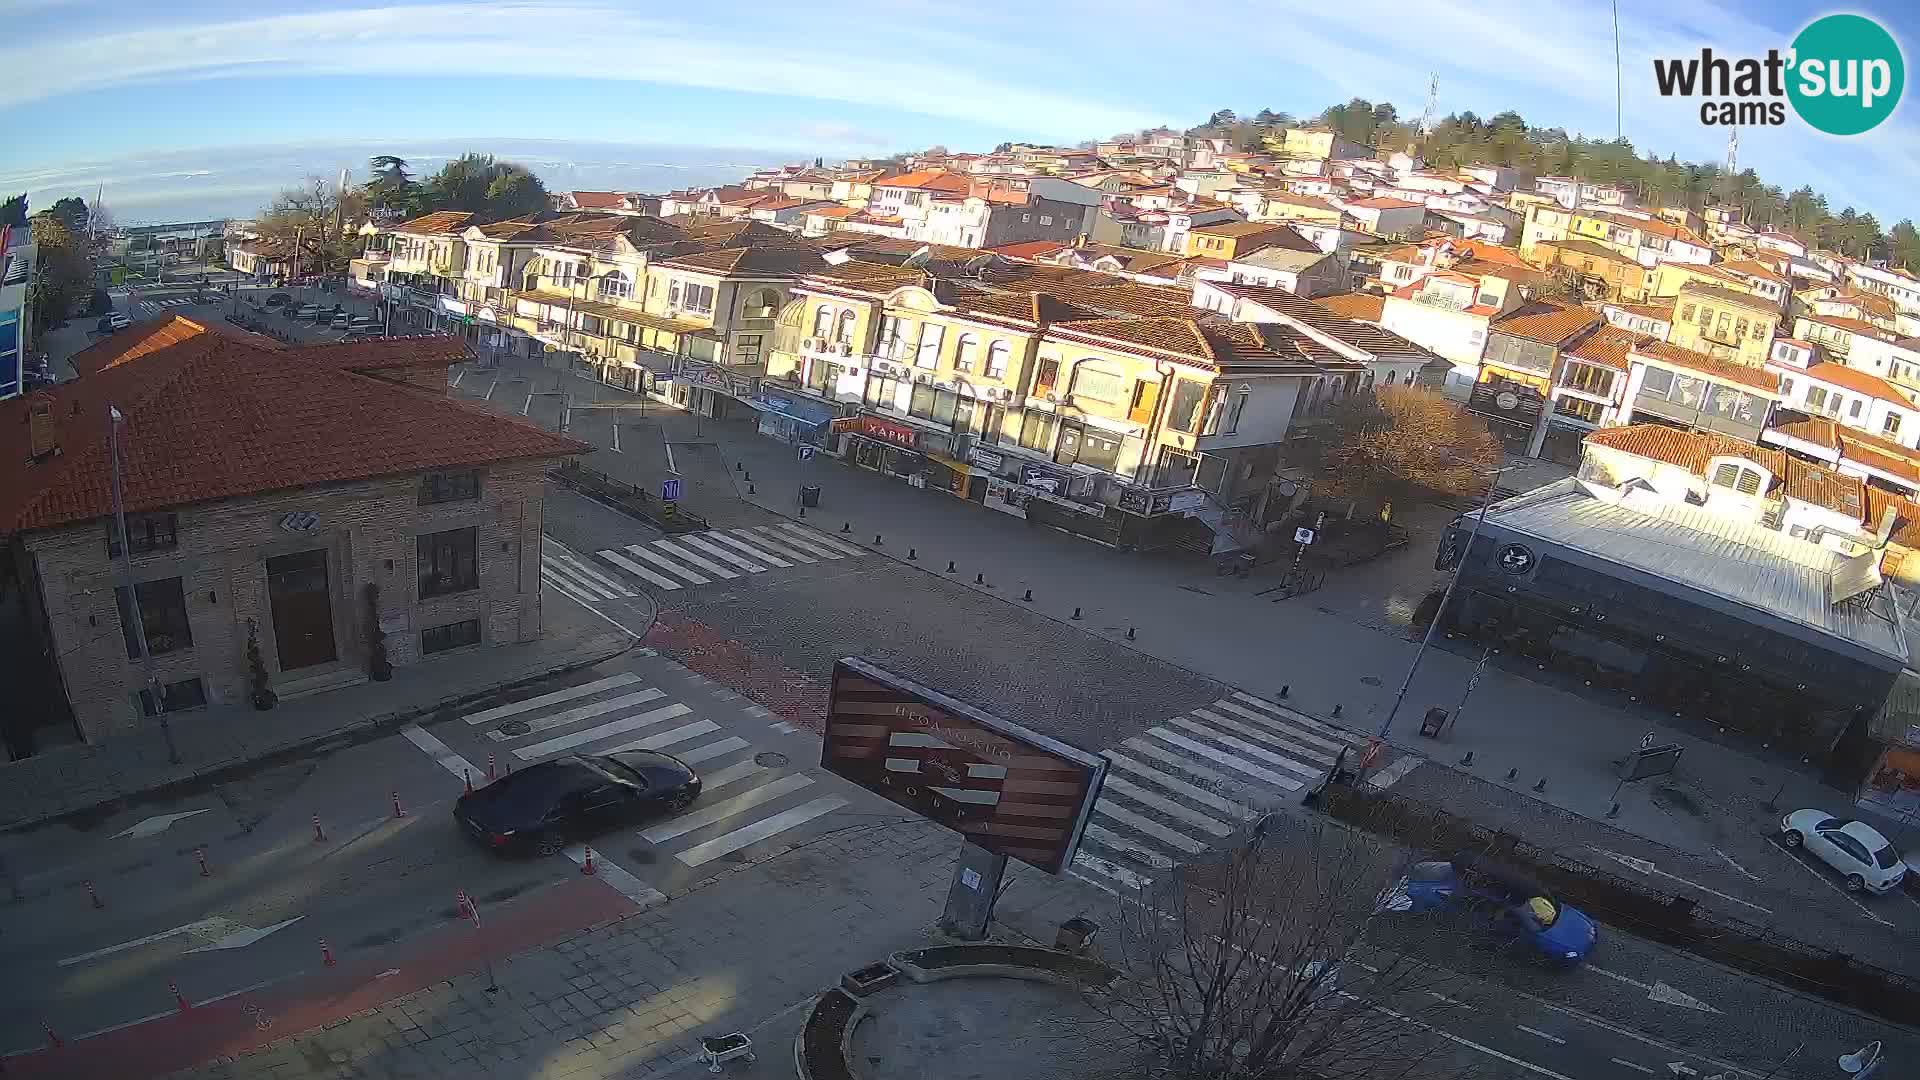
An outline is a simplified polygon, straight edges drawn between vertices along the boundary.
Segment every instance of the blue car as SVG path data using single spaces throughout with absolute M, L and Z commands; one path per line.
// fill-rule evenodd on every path
M 1582 911 L 1556 899 L 1543 886 L 1515 870 L 1476 857 L 1462 856 L 1450 861 L 1419 862 L 1410 870 L 1406 883 L 1406 896 L 1414 912 L 1455 909 L 1487 911 L 1497 926 L 1505 927 L 1526 939 L 1541 956 L 1558 965 L 1572 967 L 1586 960 L 1597 940 L 1597 925 Z

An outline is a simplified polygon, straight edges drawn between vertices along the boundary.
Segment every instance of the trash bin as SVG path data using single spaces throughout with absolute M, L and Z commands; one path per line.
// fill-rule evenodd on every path
M 806 508 L 817 508 L 820 502 L 821 488 L 817 485 L 802 485 L 799 490 L 800 505 Z
M 1445 709 L 1434 707 L 1427 711 L 1421 723 L 1419 731 L 1421 736 L 1431 738 L 1438 738 L 1445 726 L 1448 715 Z
M 1055 949 L 1074 954 L 1080 954 L 1090 947 L 1098 933 L 1098 925 L 1085 917 L 1075 916 L 1062 923 L 1057 932 Z

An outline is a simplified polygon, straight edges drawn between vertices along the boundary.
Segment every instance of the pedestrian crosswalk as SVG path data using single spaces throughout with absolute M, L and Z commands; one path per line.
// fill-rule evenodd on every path
M 597 602 L 637 596 L 635 589 L 612 573 L 597 567 L 593 560 L 571 549 L 549 536 L 543 536 L 541 559 L 541 577 L 546 584 L 579 603 L 590 606 Z
M 1344 748 L 1357 755 L 1365 738 L 1276 703 L 1238 692 L 1169 720 L 1103 753 L 1109 768 L 1074 864 L 1073 872 L 1104 887 L 1145 888 L 1159 875 L 1217 846 L 1258 815 L 1320 780 Z M 1404 776 L 1408 766 L 1399 768 L 1393 779 Z
M 666 700 L 669 695 L 636 673 L 625 672 L 463 716 L 464 722 L 490 745 L 501 747 L 497 755 L 517 769 L 560 754 L 652 750 L 667 753 L 696 768 L 704 784 L 700 798 L 684 812 L 636 830 L 638 837 L 687 868 L 700 867 L 781 835 L 849 805 L 846 797 L 822 789 L 830 782 L 815 769 L 762 766 L 753 743 L 698 715 L 687 703 Z
M 150 314 L 158 313 L 161 309 L 193 305 L 196 301 L 191 297 L 173 297 L 156 300 L 142 301 L 140 305 L 143 311 Z
M 803 565 L 839 560 L 867 553 L 863 549 L 794 523 L 698 532 L 598 552 L 603 560 L 652 585 L 668 591 Z

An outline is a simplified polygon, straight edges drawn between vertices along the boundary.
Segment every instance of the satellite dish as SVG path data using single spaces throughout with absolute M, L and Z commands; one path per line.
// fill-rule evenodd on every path
M 929 263 L 932 254 L 930 246 L 924 244 L 902 261 L 901 266 L 911 268 L 923 268 Z

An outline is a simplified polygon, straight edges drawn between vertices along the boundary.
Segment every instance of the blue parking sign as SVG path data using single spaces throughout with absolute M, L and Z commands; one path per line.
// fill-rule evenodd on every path
M 670 502 L 677 501 L 681 493 L 681 481 L 677 478 L 669 478 L 662 481 L 661 496 L 662 500 Z
M 798 450 L 799 460 L 803 462 L 808 461 L 815 455 L 816 448 L 810 445 L 801 445 Z

